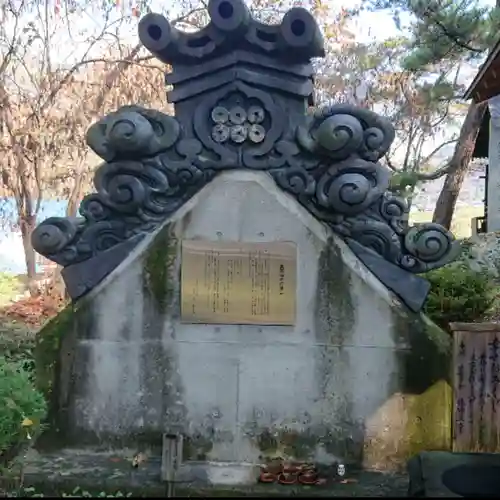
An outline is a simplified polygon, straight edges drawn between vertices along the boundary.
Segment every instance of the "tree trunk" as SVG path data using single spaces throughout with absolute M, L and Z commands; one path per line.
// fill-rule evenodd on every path
M 83 165 L 77 165 L 76 173 L 77 171 L 74 181 L 75 182 L 73 187 L 68 198 L 68 202 L 66 210 L 66 216 L 71 217 L 75 217 L 77 214 L 80 202 L 83 196 L 83 193 L 85 176 L 83 172 Z
M 461 128 L 459 138 L 452 157 L 449 164 L 450 168 L 437 201 L 433 216 L 433 222 L 439 223 L 447 229 L 450 229 L 453 216 L 458 196 L 471 161 L 476 141 L 487 107 L 487 102 L 483 102 L 478 104 L 472 102 L 469 107 L 464 121 Z
M 76 217 L 78 212 L 79 204 L 81 197 L 79 193 L 77 194 L 78 193 L 72 194 L 74 193 L 73 191 L 68 199 L 68 202 L 66 210 L 66 216 L 69 217 Z
M 36 215 L 29 214 L 20 216 L 19 222 L 25 258 L 27 277 L 27 286 L 32 297 L 38 295 L 38 288 L 36 284 L 36 280 L 37 276 L 36 271 L 36 254 L 31 242 L 31 236 L 36 224 Z

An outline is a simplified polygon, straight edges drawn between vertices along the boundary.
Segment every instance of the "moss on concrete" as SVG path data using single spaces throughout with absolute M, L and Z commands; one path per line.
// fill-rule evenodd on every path
M 175 264 L 177 253 L 177 240 L 170 230 L 170 226 L 166 226 L 158 234 L 147 250 L 144 259 L 144 286 L 151 294 L 156 302 L 160 312 L 165 312 L 174 292 L 171 277 L 172 268 Z
M 331 344 L 341 344 L 350 334 L 355 321 L 354 311 L 355 311 L 350 293 L 351 287 L 350 279 L 351 273 L 343 261 L 340 250 L 331 238 L 319 258 L 317 301 L 316 299 L 317 335 L 323 337 L 320 341 Z
M 257 440 L 257 445 L 263 456 L 273 456 L 277 452 L 279 444 L 276 436 L 271 432 L 267 428 L 257 435 L 256 442 Z
M 342 457 L 342 460 L 351 467 L 360 465 L 363 460 L 363 447 L 365 436 L 364 422 L 351 420 L 350 422 L 340 422 L 335 425 L 322 437 L 320 441 L 325 451 L 333 457 Z M 346 415 L 352 415 L 352 411 L 348 410 Z
M 452 340 L 448 333 L 444 331 L 421 314 L 410 327 L 414 333 L 411 337 L 412 350 L 406 361 L 405 371 L 407 390 L 410 394 L 407 398 L 407 421 L 406 428 L 407 444 L 406 457 L 408 458 L 424 450 L 450 450 L 452 435 L 452 388 L 451 384 Z
M 68 361 L 63 353 L 68 350 L 67 343 L 72 344 L 72 338 L 74 334 L 76 315 L 73 304 L 70 304 L 55 317 L 48 321 L 37 334 L 34 347 L 35 381 L 37 387 L 43 394 L 48 404 L 48 414 L 45 422 L 46 428 L 37 441 L 37 447 L 57 446 L 61 439 L 60 430 L 61 410 L 60 403 L 63 381 L 61 376 L 63 364 Z
M 407 344 L 407 349 L 399 351 L 398 356 L 399 365 L 392 395 L 384 401 L 371 418 L 368 424 L 364 447 L 364 465 L 370 467 L 397 470 L 404 469 L 408 459 L 424 450 L 450 450 L 452 434 L 451 424 L 452 408 L 451 367 L 452 345 L 450 336 L 422 315 L 395 310 L 394 317 L 395 338 Z
M 322 447 L 322 454 L 329 454 L 332 459 L 341 456 L 346 463 L 353 464 L 360 464 L 363 438 L 362 433 L 352 425 L 348 428 L 340 427 L 327 429 L 323 426 L 306 427 L 301 430 L 285 428 L 269 429 L 263 429 L 254 436 L 263 460 L 283 459 L 289 461 L 299 461 L 314 462 L 317 458 L 318 449 Z
M 207 456 L 213 448 L 213 442 L 209 439 L 199 434 L 196 435 L 188 436 L 187 435 L 183 441 L 183 460 L 189 460 L 202 461 L 207 460 Z
M 318 443 L 318 437 L 309 432 L 301 432 L 294 430 L 285 429 L 278 432 L 277 442 L 281 444 L 285 458 L 288 458 L 298 460 L 310 460 L 314 455 L 314 451 Z
M 420 395 L 411 395 L 406 399 L 407 403 L 406 443 L 405 458 L 409 458 L 425 450 L 451 450 L 451 434 L 452 390 L 450 384 L 444 380 L 440 380 Z
M 423 315 L 414 314 L 408 315 L 400 313 L 399 321 L 395 323 L 397 328 L 404 332 L 404 336 L 409 345 L 409 350 L 403 358 L 402 372 L 405 376 L 404 383 L 405 393 L 416 394 L 422 394 L 436 383 L 443 380 L 450 384 L 451 379 L 452 341 L 450 335 L 433 323 Z
M 311 429 L 300 430 L 285 427 L 279 428 L 261 429 L 252 433 L 254 439 L 258 448 L 261 453 L 261 459 L 267 461 L 277 459 L 305 461 L 312 460 L 320 437 Z
M 73 328 L 74 312 L 73 306 L 71 303 L 55 317 L 48 321 L 37 334 L 36 338 L 34 354 L 37 386 L 45 396 L 47 400 L 51 399 L 55 381 L 57 376 L 57 367 L 62 339 L 65 334 Z
M 424 450 L 450 450 L 452 435 L 452 393 L 451 380 L 452 340 L 448 333 L 442 330 L 423 315 L 414 314 L 401 317 L 398 328 L 406 328 L 406 338 L 410 345 L 409 351 L 402 356 L 402 372 L 404 376 L 403 390 L 406 419 L 404 430 L 404 438 L 400 443 L 397 453 L 399 461 L 403 464 L 412 456 Z

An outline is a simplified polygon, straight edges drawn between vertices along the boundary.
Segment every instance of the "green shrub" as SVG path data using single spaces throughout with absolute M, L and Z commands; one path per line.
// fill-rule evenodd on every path
M 14 362 L 19 361 L 23 363 L 24 370 L 29 372 L 31 377 L 34 378 L 34 363 L 33 352 L 35 345 L 35 332 L 20 324 L 12 321 L 6 322 L 0 320 L 0 356 L 2 356 L 9 362 Z
M 42 394 L 36 390 L 30 377 L 30 373 L 25 369 L 23 361 L 8 361 L 4 356 L 0 356 L 0 461 L 8 461 L 12 450 L 19 450 L 39 433 L 41 424 L 46 414 L 46 403 Z
M 496 288 L 486 273 L 479 273 L 462 264 L 453 264 L 448 266 L 428 272 L 425 277 L 430 281 L 431 287 L 424 310 L 428 317 L 441 327 L 448 330 L 450 322 L 477 322 L 482 320 L 494 301 Z

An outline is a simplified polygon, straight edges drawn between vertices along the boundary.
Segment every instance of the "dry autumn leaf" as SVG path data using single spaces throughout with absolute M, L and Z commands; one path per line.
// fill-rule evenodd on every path
M 46 321 L 54 316 L 64 308 L 65 304 L 64 300 L 48 295 L 34 297 L 27 297 L 19 300 L 2 309 L 0 313 L 0 319 L 4 319 L 13 322 L 19 322 L 34 327 L 39 327 Z

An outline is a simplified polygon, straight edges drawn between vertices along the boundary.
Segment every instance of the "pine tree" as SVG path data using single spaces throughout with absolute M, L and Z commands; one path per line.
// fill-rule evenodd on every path
M 401 29 L 401 19 L 409 14 L 411 20 L 408 29 L 411 49 L 403 64 L 406 68 L 418 73 L 436 76 L 435 81 L 439 84 L 445 81 L 453 85 L 455 92 L 454 98 L 457 103 L 465 90 L 453 80 L 453 73 L 464 64 L 479 64 L 497 40 L 500 26 L 500 0 L 492 7 L 484 6 L 476 0 L 380 0 L 375 0 L 367 5 L 369 9 L 388 9 L 392 12 L 396 26 Z M 457 199 L 471 160 L 476 140 L 487 106 L 486 102 L 477 104 L 472 102 L 468 107 L 453 154 L 447 164 L 445 181 L 434 211 L 433 220 L 449 228 Z M 440 88 L 435 83 L 432 88 L 435 100 L 443 98 Z

